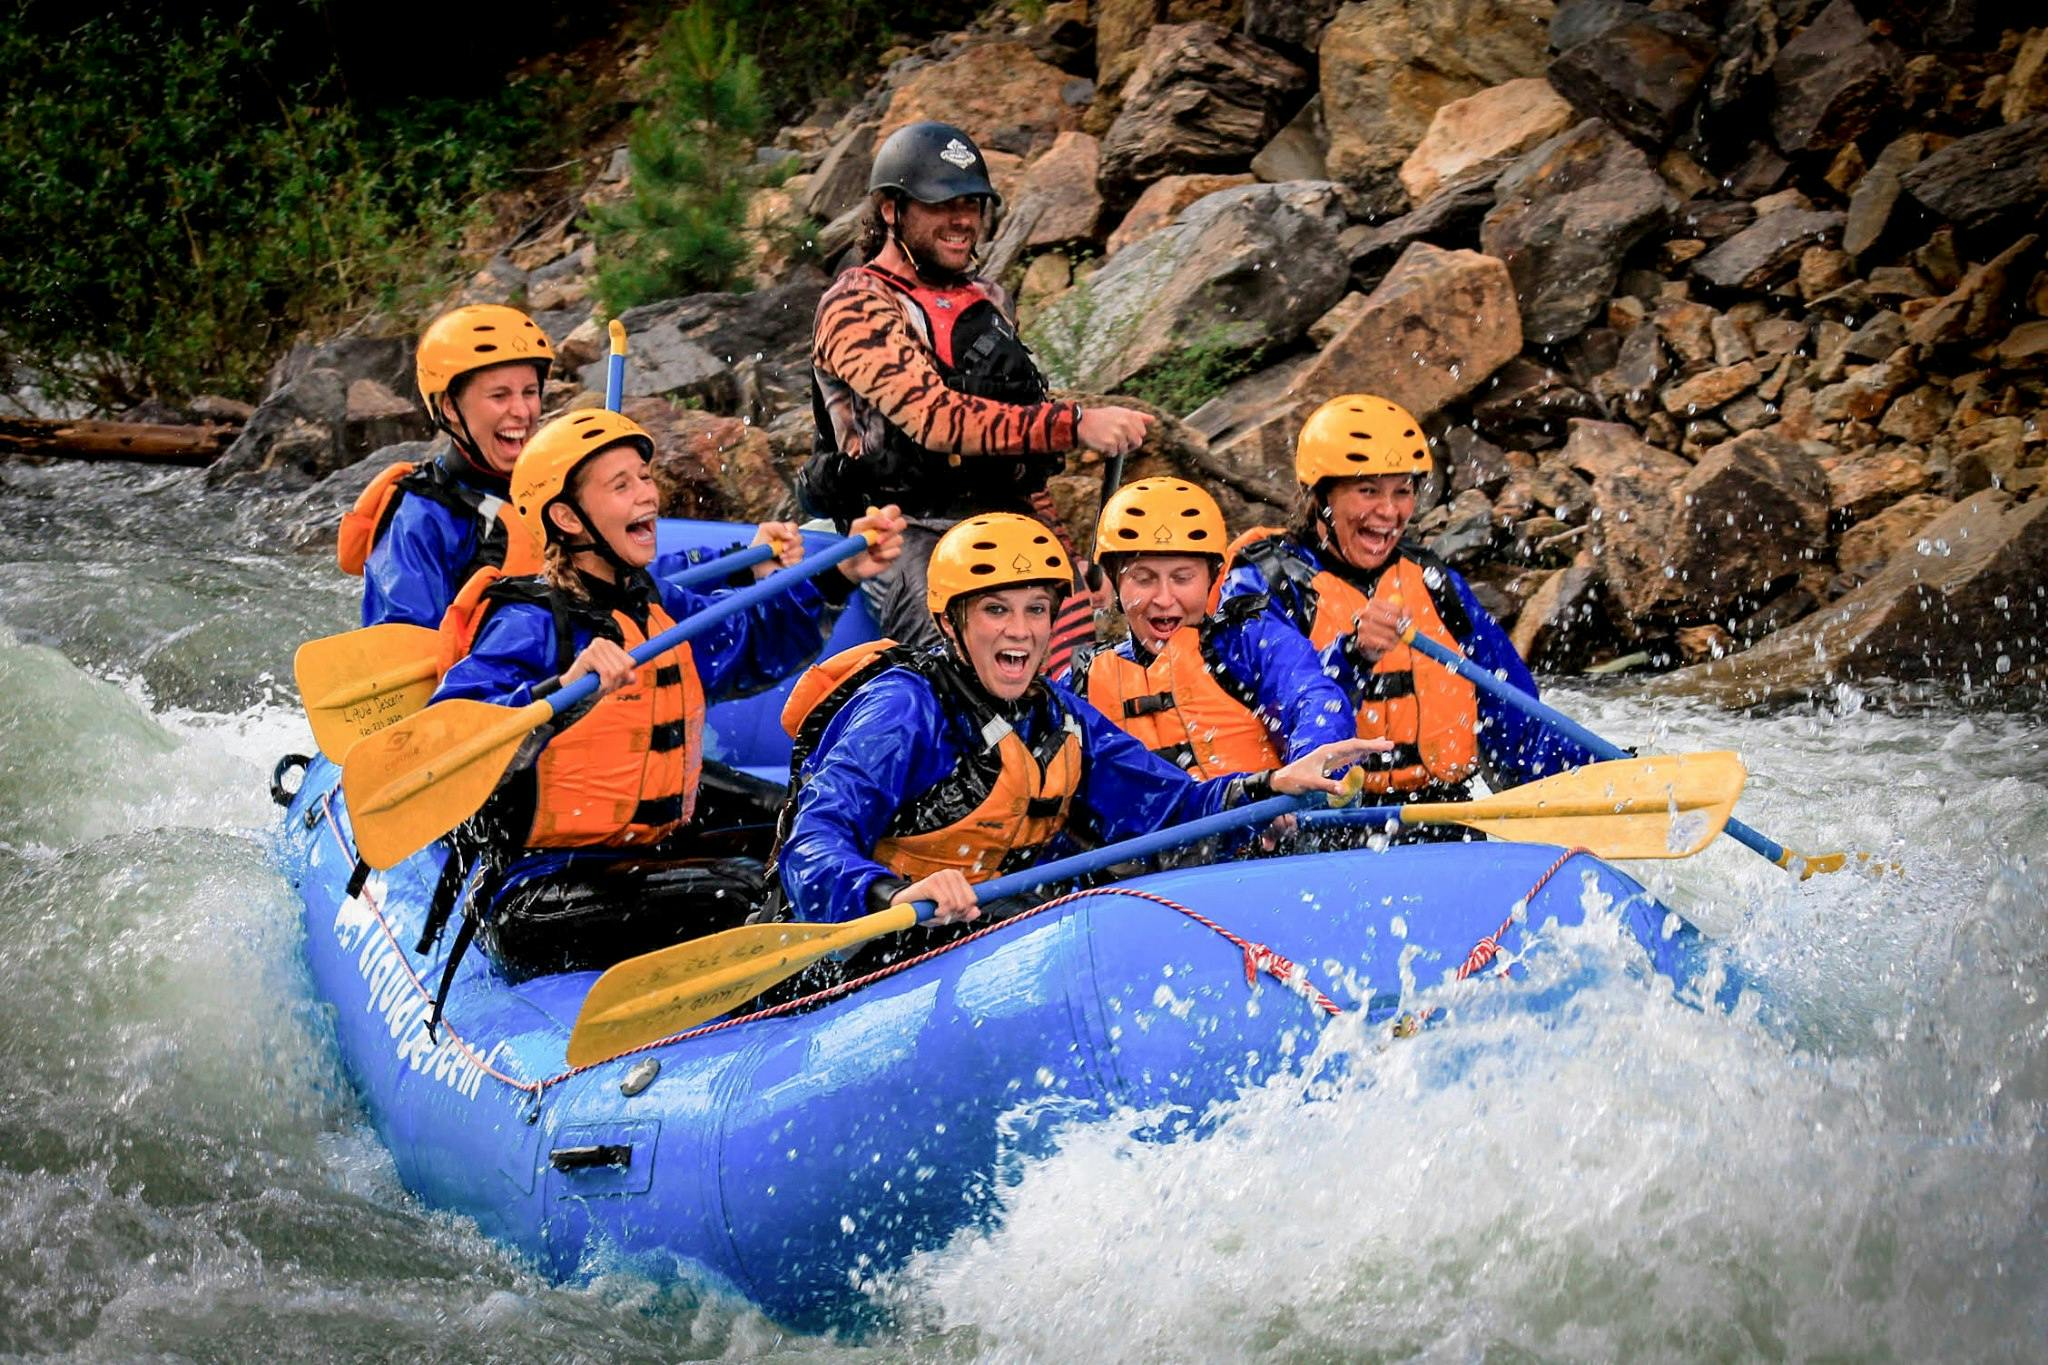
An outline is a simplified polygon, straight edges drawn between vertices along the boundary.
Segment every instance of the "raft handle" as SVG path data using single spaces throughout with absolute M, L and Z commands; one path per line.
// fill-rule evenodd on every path
M 632 1153 L 631 1145 L 625 1144 L 592 1144 L 554 1149 L 550 1153 L 549 1160 L 554 1169 L 565 1172 L 588 1169 L 612 1167 L 630 1168 Z
M 286 753 L 274 767 L 270 785 L 270 793 L 274 802 L 282 807 L 287 807 L 293 802 L 303 782 L 303 775 L 312 760 L 306 755 Z M 300 780 L 286 787 L 285 776 L 295 768 L 301 773 Z

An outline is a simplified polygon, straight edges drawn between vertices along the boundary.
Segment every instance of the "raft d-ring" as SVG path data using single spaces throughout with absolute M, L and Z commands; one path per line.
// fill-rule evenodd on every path
M 287 753 L 275 764 L 270 784 L 270 793 L 274 802 L 281 807 L 289 807 L 296 797 L 303 784 L 304 773 L 309 768 L 311 760 L 307 755 Z M 285 778 L 295 768 L 300 774 L 299 780 L 287 786 Z

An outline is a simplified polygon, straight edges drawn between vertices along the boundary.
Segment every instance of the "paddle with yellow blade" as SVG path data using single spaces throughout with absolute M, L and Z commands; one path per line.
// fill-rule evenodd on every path
M 1437 641 L 1417 633 L 1411 624 L 1403 628 L 1402 641 L 1502 702 L 1571 739 L 1600 758 L 1610 760 L 1627 758 L 1627 752 Z M 1898 865 L 1866 852 L 1847 853 L 1839 851 L 1808 855 L 1791 850 L 1732 816 L 1726 820 L 1726 832 L 1737 841 L 1804 880 L 1818 873 L 1830 873 L 1842 869 L 1853 858 L 1860 864 L 1879 870 L 1902 871 Z
M 347 752 L 343 767 L 343 787 L 360 857 L 374 868 L 389 868 L 458 825 L 484 805 L 532 732 L 592 696 L 599 683 L 591 674 L 563 687 L 558 677 L 536 687 L 532 703 L 516 708 L 462 699 L 444 701 L 362 739 Z M 629 656 L 640 665 L 867 550 L 869 537 L 853 535 L 747 588 L 734 592 L 634 648 Z
M 298 648 L 293 666 L 305 710 L 322 753 L 339 763 L 360 740 L 420 711 L 439 683 L 441 646 L 438 631 L 415 625 L 391 622 L 307 641 Z M 773 557 L 773 547 L 759 543 L 664 576 L 672 586 L 689 587 L 749 569 Z
M 1310 823 L 1334 818 L 1456 823 L 1515 840 L 1566 843 L 1609 858 L 1678 858 L 1696 851 L 1720 831 L 1747 777 L 1734 753 L 1720 752 L 1595 764 L 1476 801 L 1350 811 L 1319 810 L 1302 817 Z M 572 1067 L 590 1065 L 672 1035 L 734 1008 L 823 958 L 926 921 L 936 907 L 924 902 L 900 905 L 844 923 L 781 923 L 743 926 L 627 960 L 604 972 L 586 998 L 568 1041 L 567 1060 Z M 977 901 L 986 904 L 1241 828 L 1256 826 L 1337 799 L 1311 794 L 1278 796 L 986 881 L 975 888 Z

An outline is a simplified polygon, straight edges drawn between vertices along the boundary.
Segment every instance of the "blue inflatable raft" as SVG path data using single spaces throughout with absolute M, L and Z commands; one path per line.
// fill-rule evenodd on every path
M 1049 1150 L 1062 1129 L 1132 1107 L 1172 1106 L 1195 1118 L 1308 1056 L 1331 1010 L 1360 1010 L 1392 1031 L 1419 991 L 1466 971 L 1506 971 L 1548 922 L 1579 923 L 1587 905 L 1612 906 L 1660 973 L 1685 980 L 1695 968 L 1699 942 L 1630 878 L 1591 856 L 1528 843 L 1441 843 L 1231 862 L 1159 873 L 1079 894 L 1006 922 L 826 1001 L 718 1024 L 580 1071 L 564 1064 L 567 1036 L 595 972 L 564 972 L 511 983 L 477 950 L 457 964 L 439 1028 L 427 1028 L 451 934 L 425 953 L 415 950 L 445 853 L 436 845 L 346 894 L 356 853 L 335 765 L 315 759 L 291 800 L 276 854 L 304 904 L 307 959 L 315 992 L 332 1006 L 338 1051 L 405 1186 L 428 1205 L 462 1214 L 560 1279 L 618 1266 L 725 1287 L 799 1329 L 866 1322 L 873 1280 L 995 1212 L 1000 1158 Z M 712 712 L 725 758 L 772 772 L 773 695 Z

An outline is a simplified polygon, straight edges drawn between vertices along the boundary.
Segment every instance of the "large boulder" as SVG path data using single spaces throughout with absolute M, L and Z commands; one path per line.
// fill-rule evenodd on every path
M 1666 221 L 1678 203 L 1643 152 L 1599 120 L 1590 118 L 1529 152 L 1503 175 L 1496 186 L 1496 205 L 1481 225 L 1481 248 L 1506 262 L 1515 284 L 1524 333 L 1530 341 L 1549 343 L 1574 337 L 1603 312 L 1618 280 L 1622 258 L 1633 245 Z
M 1787 207 L 1765 214 L 1691 263 L 1691 275 L 1716 289 L 1758 292 L 1795 270 L 1807 247 L 1835 239 L 1844 227 L 1844 214 Z
M 661 397 L 693 402 L 710 411 L 762 420 L 765 416 L 752 401 L 764 383 L 771 393 L 801 391 L 807 381 L 809 348 L 816 307 L 824 282 L 818 271 L 806 271 L 787 284 L 745 294 L 706 293 L 640 306 L 619 315 L 629 339 L 623 394 L 628 398 Z M 603 393 L 607 361 L 600 359 L 584 367 L 579 377 L 585 390 Z
M 1510 638 L 1517 651 L 1532 668 L 1547 671 L 1573 670 L 1584 665 L 1603 631 L 1604 614 L 1601 608 L 1602 579 L 1592 552 L 1581 550 L 1570 565 L 1550 573 L 1516 615 Z
M 771 519 L 788 511 L 793 502 L 789 478 L 778 460 L 769 434 L 755 423 L 685 407 L 658 396 L 628 399 L 622 411 L 643 426 L 655 440 L 656 456 L 650 468 L 660 494 L 663 516 L 748 522 Z
M 2017 504 L 2005 493 L 1986 491 L 1967 498 L 1927 523 L 1868 580 L 1821 611 L 1769 636 L 1742 655 L 1671 676 L 1654 690 L 1705 695 L 1738 705 L 1804 695 L 1841 682 L 1924 681 L 1971 693 L 2048 682 L 2048 600 L 2039 589 L 2048 576 L 2048 499 Z
M 1562 7 L 1550 34 L 1561 54 L 1549 65 L 1548 81 L 1585 117 L 1598 117 L 1646 147 L 1661 148 L 1679 128 L 1713 63 L 1717 49 L 1714 30 L 1701 20 L 1683 12 L 1652 12 L 1647 6 L 1606 0 L 1585 0 Z M 1567 27 L 1568 10 L 1582 20 Z
M 832 144 L 818 168 L 811 175 L 802 197 L 804 211 L 811 217 L 829 223 L 864 203 L 867 197 L 869 177 L 877 141 L 878 123 L 866 120 L 847 128 Z
M 1251 174 L 1166 176 L 1150 184 L 1126 213 L 1105 244 L 1104 256 L 1112 256 L 1125 247 L 1170 224 L 1190 205 L 1211 194 L 1255 183 Z
M 1622 626 L 1633 634 L 1644 619 L 1654 614 L 1668 614 L 1673 598 L 1663 570 L 1674 513 L 1670 491 L 1691 471 L 1686 461 L 1643 441 L 1633 428 L 1621 423 L 1574 420 L 1561 457 L 1567 465 L 1592 480 L 1593 509 L 1590 553 Z
M 1155 26 L 1148 32 L 1138 64 L 1124 90 L 1122 109 L 1103 138 L 1100 169 L 1105 183 L 1136 185 L 1173 173 L 1242 170 L 1281 126 L 1286 106 L 1307 87 L 1309 75 L 1295 64 L 1249 40 L 1210 23 Z
M 1324 119 L 1331 140 L 1327 160 L 1331 177 L 1353 186 L 1368 210 L 1398 211 L 1404 198 L 1396 173 L 1441 106 L 1510 80 L 1543 75 L 1546 63 L 1546 24 L 1554 8 L 1550 0 L 1355 0 L 1343 6 L 1324 29 L 1318 52 Z
M 1900 177 L 1904 190 L 1935 213 L 1959 225 L 1976 227 L 2009 220 L 2027 220 L 2048 206 L 2048 113 L 2041 113 L 2009 125 L 1964 137 L 1930 156 Z
M 1377 285 L 1409 246 L 1420 241 L 1440 247 L 1478 249 L 1480 224 L 1494 206 L 1494 186 L 1511 159 L 1501 157 L 1468 169 L 1411 212 L 1375 225 L 1353 224 L 1339 238 L 1350 260 L 1354 287 L 1367 290 Z
M 1097 185 L 1100 155 L 1098 139 L 1080 131 L 1061 132 L 1050 149 L 1026 170 L 1014 202 L 1007 204 L 1002 224 L 981 267 L 991 277 L 1000 278 L 1029 252 L 1093 239 L 1104 207 Z
M 1196 350 L 1216 358 L 1245 354 L 1297 337 L 1343 295 L 1346 271 L 1336 243 L 1341 220 L 1337 186 L 1324 182 L 1292 182 L 1280 185 L 1253 185 L 1209 195 L 1186 210 L 1176 223 L 1120 251 L 1088 280 L 1050 303 L 1032 330 L 1032 343 L 1057 384 L 1111 390 L 1181 352 Z
M 1770 592 L 1824 554 L 1828 535 L 1829 488 L 1819 464 L 1796 444 L 1768 431 L 1747 432 L 1706 452 L 1696 467 L 1641 441 L 1630 427 L 1574 420 L 1563 459 L 1594 480 L 1594 553 L 1624 629 L 1641 637 L 1680 625 L 1712 621 L 1753 610 Z
M 1782 47 L 1771 69 L 1777 92 L 1771 122 L 1778 147 L 1789 153 L 1842 147 L 1862 135 L 1897 96 L 1898 54 L 1889 44 L 1877 40 L 1851 0 L 1833 0 L 1805 28 Z
M 1049 146 L 1059 132 L 1079 126 L 1079 111 L 1063 97 L 1072 76 L 1039 58 L 1022 42 L 994 41 L 967 46 L 945 61 L 929 63 L 909 74 L 893 92 L 876 133 L 876 146 L 896 129 L 919 120 L 938 119 L 964 129 L 984 151 L 998 150 L 1026 157 Z
M 1925 135 L 1908 132 L 1890 141 L 1857 181 L 1850 195 L 1841 248 L 1851 256 L 1861 256 L 1872 248 L 1883 234 L 1901 191 L 1901 177 L 1921 159 L 1925 150 Z
M 207 467 L 203 481 L 212 488 L 263 475 L 284 486 L 302 488 L 358 461 L 376 449 L 400 440 L 429 437 L 433 429 L 421 407 L 394 394 L 379 381 L 362 376 L 350 382 L 343 370 L 319 365 L 299 372 L 264 399 L 220 458 Z
M 1759 604 L 1770 592 L 1826 556 L 1831 489 L 1818 462 L 1797 443 L 1766 429 L 1745 433 L 1708 450 L 1673 492 L 1674 536 L 1666 566 L 1675 572 L 1667 581 L 1681 593 L 1676 610 L 1692 621 L 1712 620 Z
M 1531 77 L 1507 82 L 1438 108 L 1423 139 L 1398 169 L 1401 182 L 1414 205 L 1423 205 L 1443 186 L 1474 167 L 1498 157 L 1523 152 L 1557 134 L 1576 121 L 1570 106 L 1545 80 Z
M 1521 349 L 1523 334 L 1509 273 L 1500 260 L 1471 251 L 1445 251 L 1420 242 L 1412 244 L 1352 318 L 1294 380 L 1289 395 L 1305 407 L 1345 393 L 1368 392 L 1395 401 L 1423 420 L 1473 391 Z

